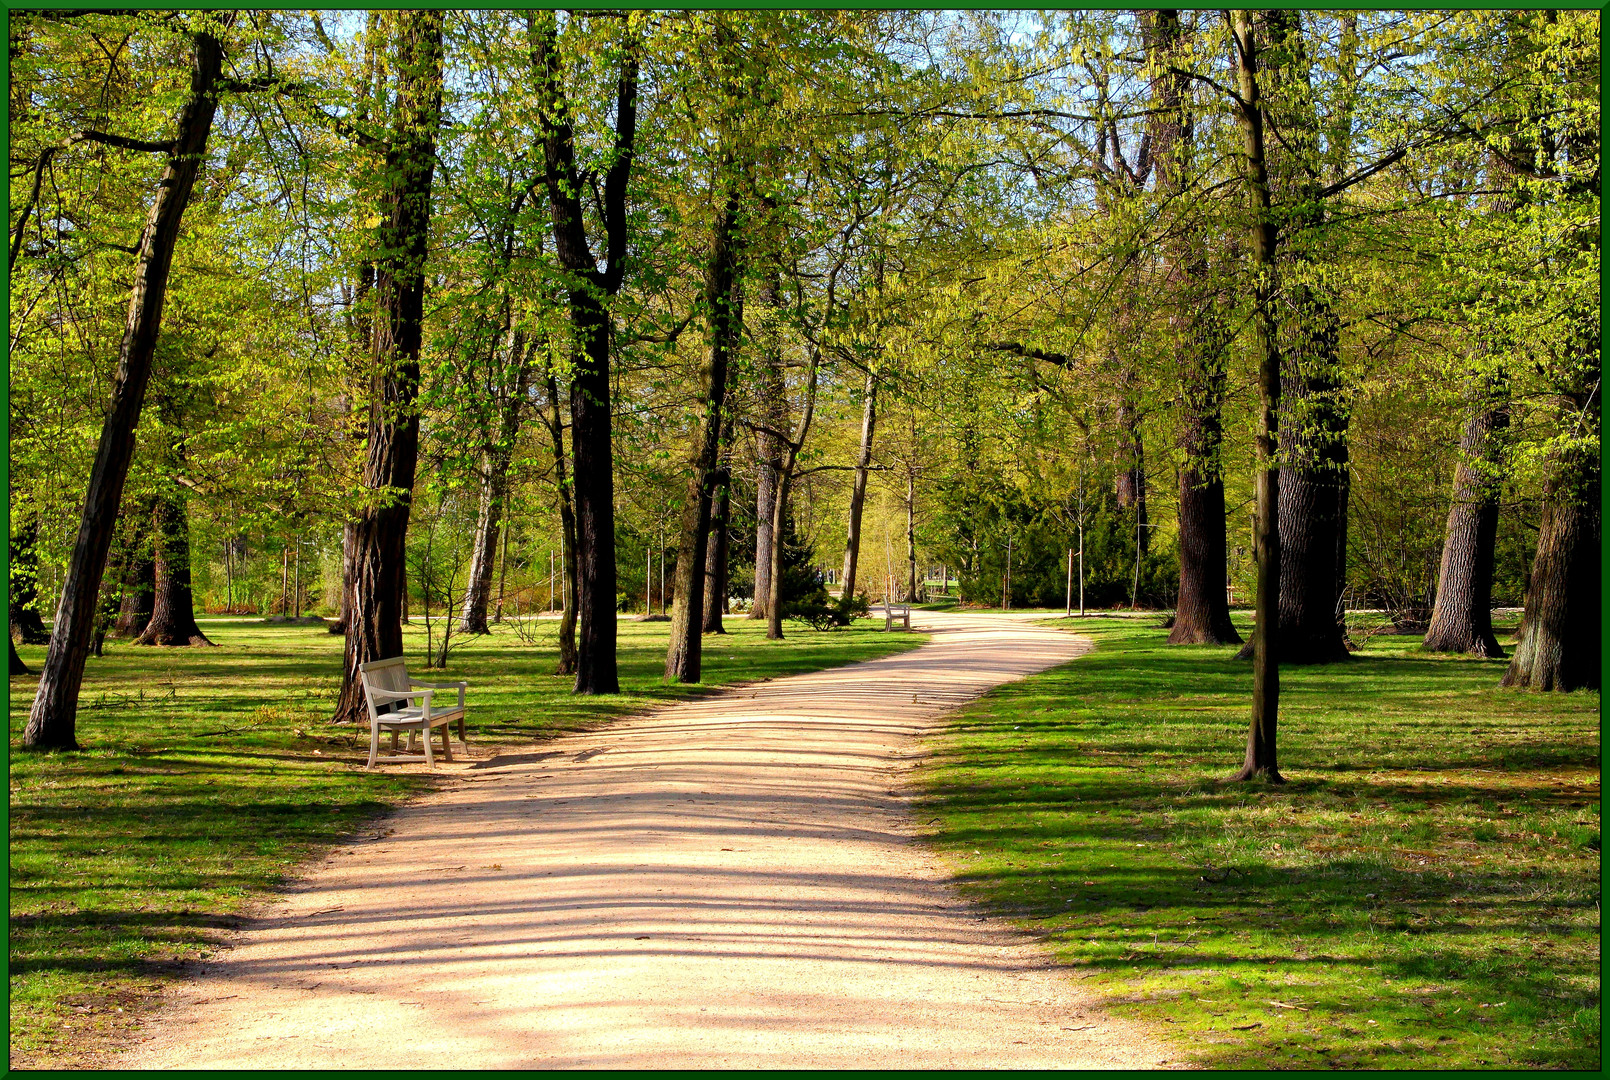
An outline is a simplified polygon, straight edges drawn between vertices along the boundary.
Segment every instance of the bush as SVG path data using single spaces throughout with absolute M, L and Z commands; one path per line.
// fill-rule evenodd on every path
M 855 618 L 869 615 L 870 607 L 867 598 L 863 595 L 841 598 L 837 600 L 831 600 L 823 589 L 799 601 L 783 604 L 783 617 L 805 622 L 818 632 L 850 626 Z

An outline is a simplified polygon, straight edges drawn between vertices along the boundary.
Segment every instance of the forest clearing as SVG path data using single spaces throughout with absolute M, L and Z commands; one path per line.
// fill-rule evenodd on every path
M 863 898 L 853 873 L 775 925 L 780 943 L 820 912 L 883 911 L 912 1014 L 936 1018 L 966 996 L 941 968 L 1042 987 L 992 1059 L 984 1020 L 933 1045 L 931 1065 L 1591 1068 L 1598 1059 L 1601 598 L 1599 19 L 1598 11 L 93 11 L 9 11 L 8 582 L 12 1065 L 115 1065 L 160 1009 L 261 931 L 263 905 L 334 880 L 330 866 L 459 800 L 524 836 L 520 857 L 548 865 L 587 832 L 575 798 L 630 818 L 679 769 L 731 805 L 731 816 L 665 803 L 667 859 L 760 799 L 807 836 L 824 882 L 847 860 L 894 860 Z M 364 765 L 371 734 L 434 707 L 365 679 L 366 666 L 400 657 L 417 683 L 467 683 L 465 736 L 439 768 Z M 754 1041 L 727 1065 L 851 1064 L 910 1038 L 867 1021 L 854 950 L 838 958 L 847 1040 Z M 716 1066 L 689 1043 L 630 1060 L 528 1034 L 487 1021 L 477 1061 Z M 790 703 L 718 727 L 726 758 L 705 778 L 698 725 L 775 684 Z M 542 870 L 523 878 L 539 938 L 570 919 Z M 743 761 L 777 751 L 776 773 L 821 778 L 809 798 L 754 784 Z M 788 904 L 786 830 L 750 870 Z M 668 764 L 589 748 L 593 732 L 638 733 Z M 925 935 L 959 949 L 949 961 L 909 953 Z

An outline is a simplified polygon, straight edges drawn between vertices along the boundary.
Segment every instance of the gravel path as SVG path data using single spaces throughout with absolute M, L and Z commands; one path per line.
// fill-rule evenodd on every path
M 1080 655 L 1089 640 L 1006 617 L 917 614 L 933 643 L 903 655 L 757 684 L 535 747 L 455 765 L 453 784 L 389 816 L 375 833 L 338 850 L 183 985 L 121 1068 L 962 1068 L 1155 1067 L 1175 1060 L 1145 1029 L 1104 1015 L 1029 937 L 963 903 L 932 853 L 918 841 L 903 780 L 941 716 L 987 689 Z

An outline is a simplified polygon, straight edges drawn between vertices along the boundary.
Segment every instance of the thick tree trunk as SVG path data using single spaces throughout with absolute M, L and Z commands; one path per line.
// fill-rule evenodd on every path
M 1256 512 L 1254 541 L 1257 570 L 1257 593 L 1252 641 L 1253 677 L 1252 712 L 1243 765 L 1231 780 L 1261 778 L 1280 783 L 1277 748 L 1279 680 L 1276 644 L 1282 557 L 1280 524 L 1284 511 L 1275 456 L 1281 391 L 1281 368 L 1274 308 L 1274 274 L 1278 239 L 1271 207 L 1258 79 L 1257 50 L 1248 10 L 1236 10 L 1233 19 L 1240 98 L 1238 111 L 1244 137 L 1247 181 L 1257 216 L 1252 232 L 1254 257 L 1253 310 L 1259 367 L 1260 425 L 1257 434 Z
M 773 564 L 775 507 L 779 476 L 783 461 L 785 440 L 764 431 L 756 431 L 757 468 L 755 582 L 750 619 L 767 619 L 771 584 L 770 575 Z M 765 344 L 759 351 L 759 393 L 760 421 L 780 433 L 787 418 L 787 406 L 781 353 L 773 334 L 763 333 Z M 763 280 L 757 292 L 762 318 L 776 317 L 782 305 L 780 285 L 774 276 Z
M 841 584 L 841 596 L 847 600 L 854 597 L 856 588 L 863 512 L 875 431 L 877 384 L 874 374 L 870 371 L 866 375 L 862 428 L 848 517 L 846 546 Z
M 533 73 L 541 85 L 545 178 L 552 220 L 556 260 L 574 281 L 567 290 L 576 360 L 571 396 L 577 570 L 575 584 L 579 636 L 574 692 L 582 694 L 618 693 L 613 477 L 610 390 L 610 316 L 604 300 L 615 295 L 624 280 L 628 230 L 626 196 L 634 154 L 639 60 L 637 39 L 628 39 L 616 88 L 614 160 L 603 179 L 601 206 L 607 242 L 607 267 L 601 271 L 588 244 L 582 195 L 586 188 L 574 160 L 574 131 L 563 90 L 556 17 L 551 11 L 526 14 Z
M 400 12 L 396 36 L 396 99 L 381 185 L 382 232 L 375 272 L 374 378 L 362 485 L 370 497 L 353 524 L 354 567 L 348 601 L 343 687 L 334 720 L 358 723 L 367 715 L 357 668 L 365 662 L 401 655 L 406 586 L 405 545 L 419 446 L 418 390 L 426 259 L 436 139 L 442 104 L 442 14 L 437 11 Z
M 728 589 L 729 524 L 731 502 L 730 463 L 725 463 L 718 472 L 716 480 L 718 494 L 712 516 L 704 579 L 704 608 L 703 633 L 724 634 L 723 616 L 727 613 Z
M 154 562 L 154 603 L 150 618 L 134 644 L 156 646 L 212 646 L 195 621 L 192 591 L 188 518 L 184 495 L 176 492 L 166 492 L 155 498 L 152 531 Z M 132 562 L 140 557 L 137 546 L 130 554 Z
M 1546 493 L 1539 539 L 1528 590 L 1522 632 L 1501 685 L 1546 691 L 1597 688 L 1601 685 L 1600 658 L 1600 601 L 1601 551 L 1597 483 L 1586 493 L 1556 479 Z
M 1168 640 L 1170 644 L 1239 644 L 1243 640 L 1230 619 L 1226 586 L 1227 572 L 1226 524 L 1223 481 L 1216 471 L 1204 474 L 1205 458 L 1190 458 L 1190 464 L 1181 469 L 1179 501 L 1180 577 L 1179 594 L 1173 626 Z
M 590 292 L 571 292 L 572 325 L 577 339 L 585 344 L 584 359 L 578 364 L 571 386 L 571 403 L 576 545 L 575 605 L 578 619 L 578 652 L 574 692 L 580 694 L 611 694 L 619 691 L 616 655 L 617 634 L 615 600 L 614 511 L 608 340 L 608 316 Z
M 1429 651 L 1465 653 L 1496 659 L 1504 655 L 1492 628 L 1491 597 L 1500 496 L 1501 442 L 1509 420 L 1507 391 L 1482 380 L 1462 434 L 1433 613 L 1423 647 Z
M 47 657 L 23 739 L 23 746 L 34 749 L 76 749 L 76 708 L 116 518 L 134 448 L 134 433 L 144 400 L 160 326 L 168 276 L 180 226 L 203 157 L 216 108 L 216 88 L 224 55 L 220 41 L 207 32 L 195 35 L 190 94 L 178 120 L 176 137 L 139 244 L 127 322 L 121 345 L 112 396 L 88 484 L 80 526 L 65 581 Z
M 1227 594 L 1227 549 L 1222 456 L 1222 414 L 1230 333 L 1227 327 L 1227 302 L 1210 283 L 1206 237 L 1195 229 L 1181 236 L 1169 249 L 1170 277 L 1179 297 L 1169 319 L 1171 335 L 1180 348 L 1180 425 L 1177 444 L 1184 458 L 1178 476 L 1179 594 L 1169 640 L 1170 644 L 1239 644 L 1242 640 L 1230 619 Z M 1175 10 L 1153 12 L 1147 54 L 1156 54 L 1172 71 L 1155 82 L 1158 109 L 1154 117 L 1152 151 L 1160 189 L 1172 198 L 1183 197 L 1191 181 L 1195 151 L 1193 86 L 1181 63 L 1189 48 L 1186 30 Z
M 728 197 L 714 224 L 706 290 L 710 340 L 708 362 L 702 374 L 703 415 L 690 467 L 689 492 L 681 522 L 674 586 L 674 600 L 665 673 L 671 681 L 696 684 L 701 678 L 706 564 L 708 556 L 712 511 L 718 480 L 728 368 L 742 318 L 735 291 L 739 246 L 738 226 L 739 208 L 738 183 L 729 181 Z
M 1342 391 L 1337 354 L 1337 323 L 1330 307 L 1303 287 L 1290 289 L 1296 327 L 1293 355 L 1285 356 L 1282 393 L 1283 411 L 1280 436 L 1282 456 L 1280 503 L 1281 553 L 1280 662 L 1298 664 L 1327 663 L 1349 656 L 1337 610 L 1344 581 L 1337 567 L 1345 567 L 1346 506 L 1348 455 L 1346 440 L 1347 413 L 1340 399 Z
M 36 515 L 30 513 L 16 534 L 8 537 L 10 558 L 8 606 L 11 629 L 20 639 L 23 644 L 48 644 L 50 637 L 38 608 L 38 561 L 36 548 L 38 537 L 38 524 Z

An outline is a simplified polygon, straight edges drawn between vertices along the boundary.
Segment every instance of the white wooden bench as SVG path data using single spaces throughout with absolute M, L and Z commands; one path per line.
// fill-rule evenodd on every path
M 460 742 L 465 744 L 465 691 L 468 683 L 425 683 L 409 677 L 404 657 L 396 657 L 359 665 L 359 670 L 371 723 L 370 753 L 367 768 L 373 768 L 377 762 L 424 762 L 434 769 L 431 738 L 434 729 L 440 727 L 444 758 L 451 762 L 450 725 L 456 719 Z M 436 690 L 457 688 L 457 706 L 432 707 L 432 697 Z M 398 754 L 398 734 L 404 731 L 409 732 L 408 749 L 412 751 L 415 732 L 422 737 L 422 754 Z M 381 730 L 390 731 L 392 755 L 378 758 Z M 418 699 L 419 705 L 405 704 Z
M 896 621 L 903 623 L 903 630 L 911 631 L 911 605 L 907 603 L 885 601 L 886 631 L 892 630 Z

